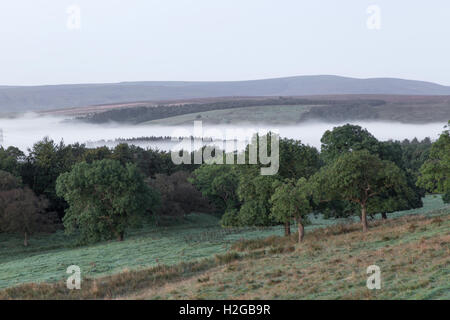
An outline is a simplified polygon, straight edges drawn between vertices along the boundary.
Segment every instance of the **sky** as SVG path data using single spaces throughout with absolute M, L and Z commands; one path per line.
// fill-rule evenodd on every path
M 188 80 L 192 81 L 247 80 L 302 75 L 331 74 L 361 78 L 378 77 L 391 77 L 429 81 L 450 86 L 450 1 L 446 0 L 308 0 L 39 0 L 0 0 L 0 85 L 33 85 L 106 82 Z

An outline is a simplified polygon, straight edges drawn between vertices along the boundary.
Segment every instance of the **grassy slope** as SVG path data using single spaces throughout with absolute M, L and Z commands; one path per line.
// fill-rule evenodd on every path
M 145 124 L 162 125 L 180 125 L 188 123 L 190 124 L 196 120 L 201 120 L 205 123 L 214 124 L 231 124 L 239 122 L 246 122 L 251 123 L 266 122 L 282 124 L 287 123 L 295 123 L 299 122 L 303 113 L 308 111 L 313 106 L 299 105 L 283 105 L 279 106 L 263 106 L 236 108 L 232 109 L 215 110 L 206 112 L 194 113 L 145 122 Z
M 236 246 L 246 254 L 256 256 L 252 258 L 243 258 L 194 276 L 175 282 L 171 282 L 124 295 L 120 298 L 143 299 L 450 299 L 450 213 L 447 209 L 447 214 L 441 217 L 429 218 L 414 216 L 405 217 L 385 222 L 378 220 L 367 234 L 361 233 L 359 224 L 346 227 L 331 227 L 314 231 L 306 239 L 302 245 L 296 245 L 294 235 L 291 239 L 272 238 L 262 242 L 248 241 Z M 372 291 L 367 289 L 366 284 L 367 279 L 366 268 L 374 264 L 381 268 L 382 290 Z
M 65 236 L 61 231 L 51 235 L 42 235 L 31 238 L 29 248 L 23 247 L 23 238 L 0 234 L 0 288 L 27 282 L 57 281 L 67 277 L 65 271 L 68 266 L 74 264 L 80 266 L 85 277 L 96 277 L 115 273 L 128 269 L 135 270 L 155 266 L 159 264 L 172 265 L 182 261 L 191 261 L 212 256 L 217 253 L 225 253 L 232 243 L 242 238 L 250 238 L 265 237 L 276 234 L 282 234 L 282 227 L 277 227 L 258 229 L 238 229 L 226 232 L 219 226 L 219 218 L 204 214 L 191 214 L 184 220 L 182 225 L 165 227 L 157 227 L 149 226 L 142 229 L 131 231 L 123 242 L 111 241 L 80 247 L 73 247 L 75 239 Z
M 6 287 L 25 282 L 53 281 L 66 279 L 65 269 L 68 265 L 77 264 L 81 267 L 84 279 L 115 273 L 116 275 L 98 280 L 105 285 L 103 289 L 91 289 L 97 285 L 95 281 L 87 280 L 83 283 L 91 290 L 81 290 L 84 298 L 108 297 L 173 298 L 181 297 L 232 298 L 283 297 L 288 298 L 325 297 L 334 292 L 333 286 L 343 286 L 346 281 L 332 281 L 336 275 L 353 274 L 351 283 L 365 279 L 361 264 L 376 263 L 389 269 L 394 280 L 409 283 L 426 276 L 426 280 L 422 285 L 430 298 L 441 297 L 449 276 L 448 259 L 449 213 L 448 206 L 442 222 L 432 222 L 433 218 L 422 221 L 403 223 L 392 222 L 375 228 L 366 236 L 360 234 L 358 224 L 352 232 L 329 239 L 323 236 L 323 228 L 315 231 L 316 235 L 310 233 L 312 229 L 338 222 L 318 218 L 309 226 L 304 251 L 298 247 L 296 253 L 278 254 L 279 251 L 291 250 L 294 242 L 282 243 L 274 247 L 272 242 L 262 255 L 260 250 L 239 254 L 259 259 L 246 259 L 236 262 L 236 267 L 216 267 L 237 257 L 227 250 L 239 239 L 254 239 L 282 233 L 281 228 L 277 227 L 264 230 L 240 230 L 226 235 L 218 226 L 216 217 L 192 214 L 183 226 L 160 229 L 146 229 L 133 232 L 124 242 L 107 242 L 87 247 L 75 248 L 68 247 L 71 241 L 60 234 L 32 239 L 33 246 L 27 249 L 21 248 L 19 238 L 8 241 L 1 239 L 0 260 L 0 285 Z M 291 286 L 290 276 L 314 274 L 311 286 L 321 274 L 329 277 L 331 288 L 328 292 L 315 284 L 317 292 L 303 293 L 279 288 L 280 292 L 265 285 L 272 271 L 280 273 L 280 286 Z M 36 293 L 31 297 L 66 297 L 67 290 L 59 283 L 59 293 L 48 291 L 46 286 L 38 286 L 38 290 L 20 290 L 8 293 L 6 297 L 28 296 L 32 292 Z M 424 213 L 444 207 L 440 198 L 426 197 L 425 208 L 389 215 L 393 217 L 409 216 L 413 213 Z M 393 270 L 409 273 L 410 278 L 395 279 Z M 183 280 L 175 285 L 181 289 L 173 291 L 170 283 L 165 285 L 168 280 Z M 336 269 L 327 274 L 322 271 L 330 265 Z M 164 285 L 163 289 L 154 290 L 155 284 Z M 353 292 L 350 286 L 339 294 Z M 404 260 L 413 261 L 420 260 L 420 264 L 410 264 Z M 341 259 L 340 263 L 330 263 L 331 259 Z M 308 282 L 308 278 L 300 277 L 301 282 Z M 213 258 L 215 254 L 222 254 L 224 258 L 219 257 Z M 246 273 L 253 275 L 244 281 Z M 421 250 L 422 246 L 435 248 Z M 358 297 L 354 296 L 331 296 L 329 297 Z M 350 265 L 341 261 L 353 261 Z M 341 230 L 343 225 L 338 225 L 337 230 Z M 198 278 L 203 271 L 208 273 Z M 416 229 L 409 226 L 415 223 Z M 440 210 L 434 214 L 443 214 Z M 300 287 L 297 282 L 293 287 Z

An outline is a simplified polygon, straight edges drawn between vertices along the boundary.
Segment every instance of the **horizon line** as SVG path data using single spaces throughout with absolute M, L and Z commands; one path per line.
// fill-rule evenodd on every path
M 16 85 L 0 84 L 0 90 L 3 88 L 13 88 L 36 87 L 64 86 L 101 85 L 118 85 L 122 84 L 145 83 L 158 83 L 156 82 L 165 83 L 226 83 L 249 82 L 271 80 L 285 79 L 305 77 L 332 77 L 359 80 L 375 80 L 375 79 L 411 81 L 428 83 L 445 87 L 450 87 L 450 85 L 447 85 L 432 81 L 395 77 L 361 77 L 347 76 L 332 74 L 308 74 L 304 75 L 282 76 L 275 77 L 261 78 L 238 80 L 132 80 L 109 82 L 73 82 L 50 84 L 38 84 Z

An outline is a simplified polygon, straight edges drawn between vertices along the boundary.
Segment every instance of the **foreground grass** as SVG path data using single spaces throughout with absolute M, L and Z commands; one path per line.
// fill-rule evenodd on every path
M 295 244 L 295 236 L 289 238 L 273 237 L 263 241 L 245 241 L 235 244 L 234 248 L 242 252 L 244 258 L 205 272 L 200 276 L 190 277 L 180 282 L 170 282 L 161 287 L 151 287 L 135 294 L 123 295 L 122 298 L 142 299 L 450 299 L 450 211 L 443 216 L 432 218 L 418 216 L 404 217 L 386 222 L 378 221 L 367 234 L 362 234 L 359 225 L 337 226 L 317 230 L 307 237 L 305 243 L 299 245 Z M 369 291 L 366 286 L 367 275 L 366 270 L 368 266 L 375 264 L 381 268 L 382 290 Z
M 52 235 L 42 235 L 32 238 L 28 248 L 23 247 L 23 239 L 9 235 L 0 235 L 0 289 L 23 283 L 34 282 L 56 282 L 67 278 L 66 270 L 69 265 L 79 265 L 84 276 L 93 278 L 118 273 L 124 270 L 140 270 L 161 265 L 171 266 L 183 262 L 196 261 L 205 258 L 212 257 L 216 254 L 225 253 L 233 242 L 243 238 L 249 239 L 277 234 L 282 234 L 282 227 L 277 227 L 260 229 L 252 228 L 228 230 L 223 230 L 219 225 L 219 217 L 203 214 L 191 214 L 183 220 L 180 225 L 154 227 L 146 226 L 141 229 L 130 231 L 123 242 L 109 241 L 87 246 L 75 246 L 75 238 L 65 236 L 62 231 Z
M 0 289 L 24 283 L 56 282 L 67 278 L 66 270 L 69 265 L 77 265 L 81 268 L 83 277 L 96 278 L 118 273 L 124 270 L 141 270 L 162 265 L 172 266 L 184 262 L 190 262 L 212 257 L 216 254 L 223 254 L 227 252 L 232 244 L 241 239 L 254 239 L 283 234 L 283 228 L 278 226 L 260 229 L 237 229 L 225 231 L 219 225 L 219 217 L 203 214 L 190 214 L 180 224 L 169 226 L 147 226 L 141 229 L 132 231 L 127 234 L 123 242 L 112 241 L 99 243 L 94 245 L 78 247 L 74 246 L 75 239 L 67 236 L 61 231 L 51 235 L 41 235 L 31 238 L 29 247 L 23 247 L 23 239 L 19 236 L 15 236 L 0 234 Z M 424 199 L 423 208 L 389 214 L 390 218 L 408 215 L 425 213 L 429 215 L 430 210 L 436 210 L 445 206 L 439 196 L 429 196 Z M 307 232 L 319 228 L 341 223 L 350 223 L 359 219 L 324 219 L 320 216 L 310 216 L 311 224 L 305 228 Z
M 370 231 L 364 235 L 360 230 L 360 224 L 337 224 L 308 231 L 303 244 L 295 244 L 296 237 L 271 236 L 264 239 L 251 239 L 235 241 L 225 252 L 200 259 L 168 265 L 160 265 L 140 270 L 126 270 L 116 274 L 99 278 L 84 279 L 81 290 L 68 291 L 63 281 L 54 283 L 26 284 L 0 291 L 0 299 L 16 298 L 67 299 L 109 299 L 113 298 L 128 299 L 450 299 L 450 206 L 429 211 L 425 214 L 409 215 L 400 212 L 395 219 L 372 221 Z M 366 268 L 374 263 L 381 268 L 382 290 L 371 291 L 366 288 Z

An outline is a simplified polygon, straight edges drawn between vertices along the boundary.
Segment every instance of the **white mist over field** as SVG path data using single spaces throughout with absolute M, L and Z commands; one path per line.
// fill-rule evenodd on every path
M 66 144 L 78 142 L 90 145 L 102 145 L 106 143 L 92 143 L 101 140 L 114 140 L 119 138 L 126 139 L 139 137 L 160 136 L 173 136 L 177 137 L 193 135 L 198 136 L 194 131 L 194 125 L 173 127 L 169 126 L 111 124 L 103 125 L 64 121 L 64 118 L 50 117 L 40 117 L 34 114 L 28 114 L 19 118 L 0 118 L 0 128 L 3 133 L 3 141 L 0 141 L 3 147 L 15 146 L 25 152 L 36 142 L 47 136 L 57 142 L 63 139 Z M 227 132 L 234 129 L 263 131 L 269 130 L 280 133 L 281 137 L 299 139 L 304 143 L 320 148 L 320 139 L 324 132 L 340 124 L 318 123 L 311 123 L 292 125 L 252 125 L 248 124 L 242 125 L 203 125 L 203 136 L 215 138 L 224 139 Z M 442 131 L 446 122 L 423 124 L 406 124 L 394 122 L 356 122 L 350 123 L 360 125 L 365 128 L 380 140 L 398 140 L 429 137 L 433 140 L 437 138 Z M 161 142 L 146 141 L 135 143 L 142 147 L 158 148 L 167 150 L 174 145 Z M 114 141 L 107 144 L 112 147 Z

